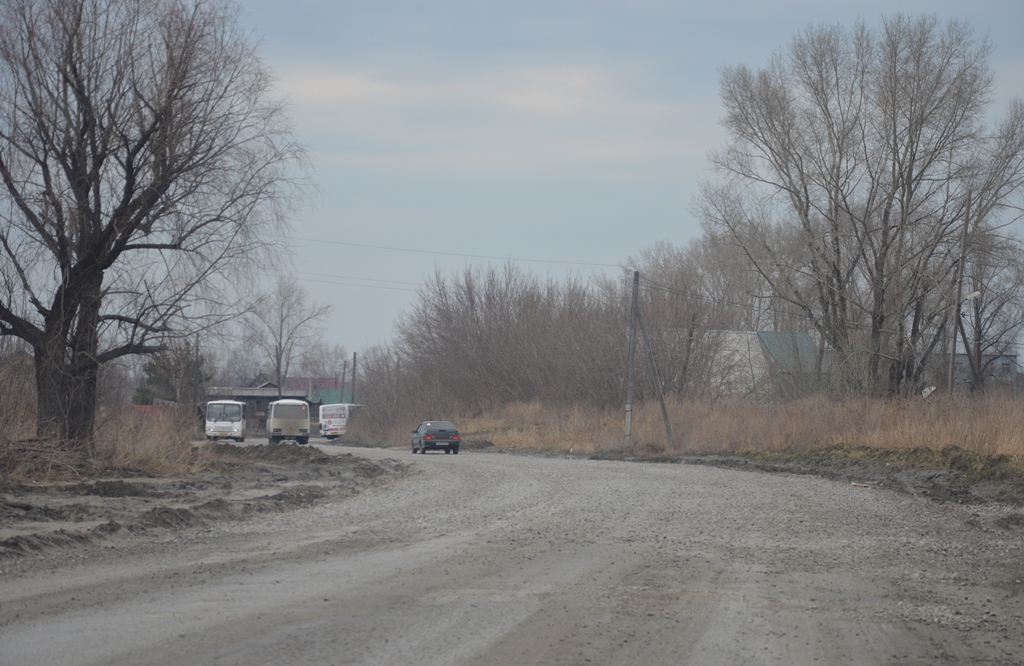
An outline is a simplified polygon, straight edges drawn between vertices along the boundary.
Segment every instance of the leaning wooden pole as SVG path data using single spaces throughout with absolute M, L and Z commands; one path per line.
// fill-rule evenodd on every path
M 673 437 L 671 425 L 665 401 L 659 374 L 656 365 L 654 354 L 650 342 L 644 319 L 641 311 L 637 308 L 636 314 L 643 340 L 651 371 L 654 381 L 656 393 L 660 402 L 667 438 L 668 447 L 671 449 L 673 445 Z
M 633 278 L 628 357 L 628 372 L 626 406 L 625 424 L 624 447 L 629 448 L 631 444 L 632 411 L 635 376 L 635 355 L 637 340 L 637 326 L 639 279 L 639 272 L 635 270 Z

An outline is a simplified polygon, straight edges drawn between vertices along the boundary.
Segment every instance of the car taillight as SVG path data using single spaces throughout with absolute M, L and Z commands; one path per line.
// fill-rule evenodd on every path
M 451 440 L 456 441 L 457 441 L 460 439 L 458 434 L 451 436 Z
M 425 435 L 424 438 L 426 440 L 432 440 L 433 438 L 433 436 L 431 435 Z

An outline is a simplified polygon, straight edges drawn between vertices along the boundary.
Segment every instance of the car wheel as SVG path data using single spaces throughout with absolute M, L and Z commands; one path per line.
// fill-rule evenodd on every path
M 446 447 L 445 449 L 445 453 L 446 455 L 451 453 L 451 449 L 450 447 Z
M 308 444 L 308 437 L 298 437 L 296 441 L 300 445 L 304 445 Z
M 452 453 L 456 455 L 459 453 L 459 448 L 460 447 L 456 446 L 452 448 Z
M 418 448 L 417 448 L 414 443 L 411 448 L 412 449 L 412 453 L 415 454 L 418 452 Z
M 239 438 L 235 438 L 238 443 L 243 443 L 245 440 L 244 436 Z

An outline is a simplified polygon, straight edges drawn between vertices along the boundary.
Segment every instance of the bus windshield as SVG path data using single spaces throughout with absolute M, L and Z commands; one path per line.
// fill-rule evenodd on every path
M 238 404 L 226 403 L 209 403 L 207 411 L 207 420 L 217 422 L 240 422 L 242 419 L 242 406 Z

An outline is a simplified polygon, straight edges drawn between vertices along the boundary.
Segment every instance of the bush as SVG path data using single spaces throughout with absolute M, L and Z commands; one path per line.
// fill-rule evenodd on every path
M 194 411 L 185 407 L 157 405 L 151 406 L 130 405 L 114 410 L 105 410 L 97 421 L 96 444 L 96 457 L 103 465 L 119 469 L 135 469 L 154 474 L 176 473 L 201 470 L 210 462 L 210 455 L 193 442 L 197 418 Z

